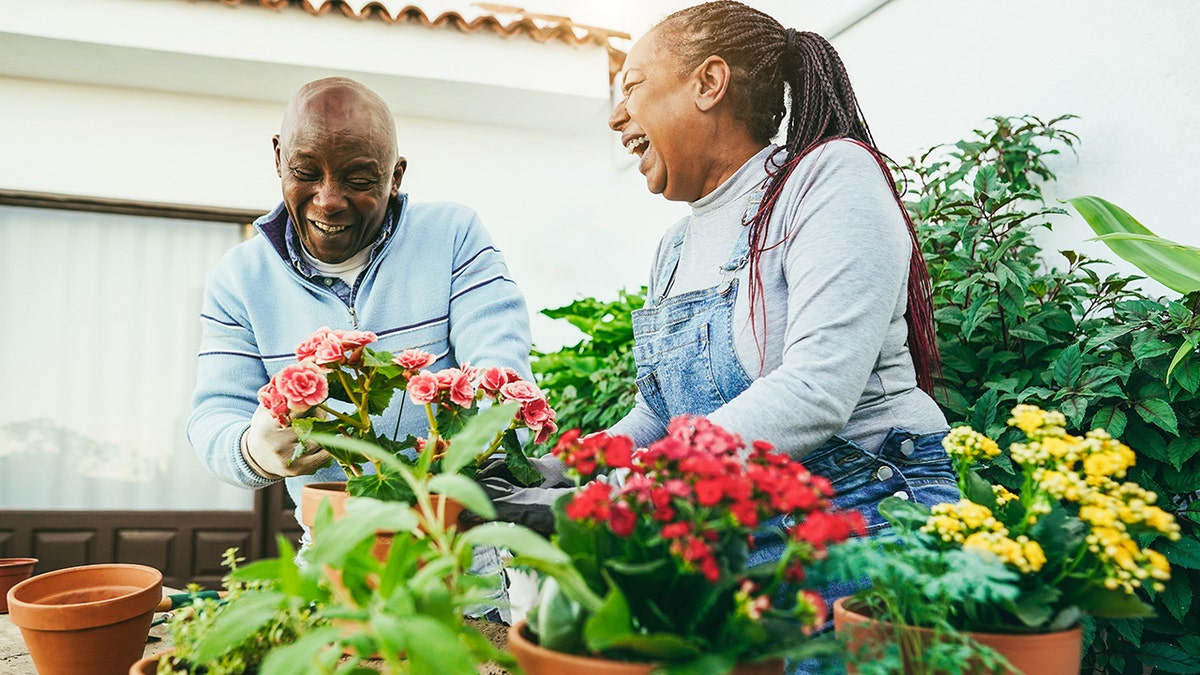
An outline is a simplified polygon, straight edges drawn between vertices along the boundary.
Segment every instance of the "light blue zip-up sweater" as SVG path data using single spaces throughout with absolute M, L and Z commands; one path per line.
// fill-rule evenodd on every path
M 290 262 L 285 237 L 289 219 L 283 205 L 254 222 L 260 234 L 228 251 L 208 275 L 201 318 L 203 330 L 199 352 L 197 382 L 187 434 L 202 461 L 221 481 L 255 489 L 275 482 L 253 473 L 241 454 L 241 439 L 258 404 L 257 391 L 275 373 L 295 361 L 294 349 L 303 339 L 322 326 L 375 332 L 380 338 L 371 348 L 397 353 L 409 348 L 423 349 L 438 357 L 431 371 L 462 364 L 511 367 L 530 380 L 529 356 L 531 343 L 528 314 L 523 295 L 509 276 L 503 256 L 493 245 L 478 216 L 470 208 L 454 203 L 412 204 L 402 192 L 392 204 L 388 217 L 398 218 L 390 236 L 374 254 L 352 290 L 349 305 L 325 285 L 302 275 Z M 428 429 L 424 410 L 398 395 L 376 425 L 385 436 L 423 435 Z M 335 465 L 311 475 L 285 479 L 294 503 L 299 504 L 302 483 L 345 480 L 343 471 Z

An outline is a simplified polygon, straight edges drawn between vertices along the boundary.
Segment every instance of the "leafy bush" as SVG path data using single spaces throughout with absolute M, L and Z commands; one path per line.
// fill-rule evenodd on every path
M 584 333 L 584 338 L 574 345 L 547 353 L 535 351 L 532 368 L 539 385 L 546 393 L 552 408 L 556 411 L 558 427 L 563 430 L 578 428 L 588 432 L 606 429 L 623 417 L 634 405 L 636 368 L 632 356 L 633 338 L 631 311 L 644 306 L 646 287 L 635 292 L 621 290 L 615 300 L 605 301 L 594 298 L 583 298 L 561 307 L 542 310 L 542 314 L 554 319 L 564 319 Z
M 1110 673 L 1142 673 L 1143 664 L 1165 673 L 1195 673 L 1200 664 L 1200 612 L 1192 611 L 1193 589 L 1200 586 L 1200 500 L 1200 359 L 1194 347 L 1200 342 L 1200 291 L 1175 298 L 1150 298 L 1135 288 L 1136 277 L 1100 273 L 1103 262 L 1069 250 L 1048 256 L 1035 239 L 1038 230 L 1051 228 L 1051 217 L 1068 212 L 1045 205 L 1040 186 L 1056 178 L 1045 160 L 1078 144 L 1078 136 L 1063 128 L 1073 117 L 1066 115 L 1046 121 L 1031 116 L 991 118 L 989 127 L 958 143 L 936 147 L 900 166 L 906 203 L 918 225 L 933 282 L 935 316 L 944 365 L 937 397 L 952 423 L 966 423 L 1008 445 L 1015 432 L 1004 429 L 1005 411 L 1022 402 L 1061 410 L 1074 430 L 1102 427 L 1136 450 L 1142 459 L 1129 473 L 1138 484 L 1171 499 L 1164 506 L 1180 516 L 1183 538 L 1157 543 L 1176 571 L 1163 593 L 1152 594 L 1157 617 L 1143 620 L 1098 621 L 1084 666 Z M 1017 475 L 1002 455 L 988 479 L 1013 486 Z

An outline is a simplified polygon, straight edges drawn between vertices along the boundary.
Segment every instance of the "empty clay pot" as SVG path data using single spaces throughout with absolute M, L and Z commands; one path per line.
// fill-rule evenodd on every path
M 112 563 L 80 566 L 45 573 L 18 583 L 8 594 L 12 622 L 19 627 L 39 675 L 126 675 L 131 665 L 142 657 L 154 610 L 162 597 L 162 574 L 157 569 L 140 565 Z
M 30 577 L 38 560 L 34 558 L 0 558 L 0 613 L 8 613 L 7 595 L 9 590 L 18 583 Z

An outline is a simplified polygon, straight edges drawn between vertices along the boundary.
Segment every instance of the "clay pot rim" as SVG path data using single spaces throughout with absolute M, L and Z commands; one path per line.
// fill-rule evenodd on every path
M 151 614 L 161 599 L 162 573 L 154 567 L 124 563 L 99 563 L 61 569 L 37 575 L 16 584 L 8 593 L 9 610 L 13 623 L 23 629 L 54 631 L 65 631 L 107 625 Z M 67 576 L 115 571 L 125 573 L 120 585 L 137 586 L 136 590 L 113 597 L 90 602 L 51 604 L 43 602 L 44 593 L 32 599 L 20 597 L 38 591 L 48 585 L 53 589 L 56 581 Z M 103 621 L 97 617 L 108 615 Z M 73 619 L 64 621 L 64 616 Z
M 1082 633 L 1082 624 L 1077 624 L 1073 627 L 1061 631 L 1041 632 L 1014 632 L 1004 633 L 973 631 L 962 631 L 963 633 L 985 639 L 996 637 L 1004 638 L 1008 637 L 1019 636 L 1033 640 L 1043 639 L 1052 640 L 1065 634 Z M 833 604 L 835 612 L 842 612 L 850 616 L 860 617 L 866 622 L 874 624 L 885 623 L 861 611 L 862 605 L 851 596 L 844 596 L 835 600 Z M 915 629 L 925 631 L 931 630 L 921 626 L 910 626 Z
M 32 572 L 33 567 L 40 561 L 36 558 L 0 558 L 0 577 L 8 577 L 26 575 Z
M 542 647 L 523 634 L 527 626 L 527 622 L 524 618 L 516 623 L 509 626 L 508 633 L 508 641 L 511 650 L 515 645 L 519 645 L 518 649 L 522 649 L 544 658 L 551 658 L 560 659 L 567 667 L 594 667 L 600 664 L 606 665 L 611 664 L 614 673 L 629 672 L 650 673 L 657 664 L 649 662 L 618 661 L 601 657 L 586 656 L 557 651 Z M 545 655 L 554 655 L 551 657 Z

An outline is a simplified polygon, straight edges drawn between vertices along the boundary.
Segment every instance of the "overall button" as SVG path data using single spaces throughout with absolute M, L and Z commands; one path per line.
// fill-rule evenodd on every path
M 914 443 L 912 439 L 905 438 L 900 445 L 900 453 L 906 457 L 910 457 L 914 451 Z
M 893 493 L 893 496 L 903 500 L 908 500 L 909 498 L 908 494 L 904 490 L 900 490 Z
M 886 481 L 892 478 L 894 474 L 894 472 L 891 467 L 885 465 L 880 467 L 875 473 L 875 479 L 882 481 Z

